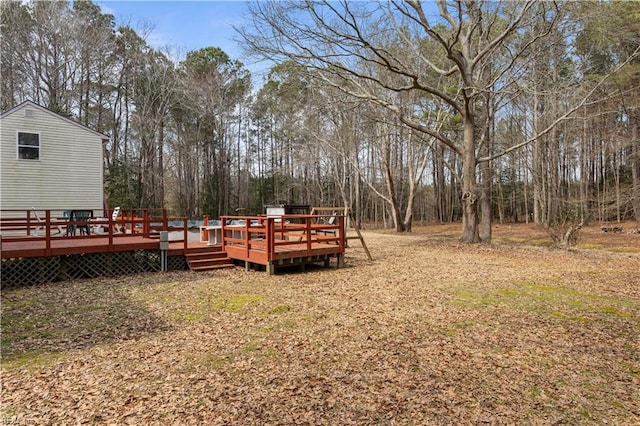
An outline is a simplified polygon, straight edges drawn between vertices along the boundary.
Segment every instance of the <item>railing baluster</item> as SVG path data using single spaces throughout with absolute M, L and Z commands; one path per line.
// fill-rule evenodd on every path
M 311 249 L 312 245 L 311 236 L 311 217 L 306 217 L 305 220 L 305 228 L 307 247 L 307 256 L 311 256 Z
M 185 217 L 183 217 L 183 248 L 185 256 L 187 254 L 188 246 L 188 227 L 187 229 L 188 223 L 188 219 Z M 163 213 L 166 218 L 166 210 L 164 210 Z M 168 223 L 168 218 L 167 220 L 167 225 Z
M 50 230 L 51 222 L 51 214 L 50 210 L 46 210 L 45 213 L 45 252 L 47 256 L 51 255 L 51 228 Z

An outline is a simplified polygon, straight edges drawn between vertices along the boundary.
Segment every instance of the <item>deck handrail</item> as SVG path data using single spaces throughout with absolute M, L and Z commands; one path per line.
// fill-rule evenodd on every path
M 345 244 L 344 221 L 344 215 L 293 215 L 271 216 L 262 215 L 258 216 L 221 216 L 222 248 L 231 245 L 244 249 L 247 257 L 252 249 L 265 250 L 269 262 L 275 259 L 276 247 L 306 243 L 306 252 L 308 256 L 312 256 L 312 247 L 313 243 L 333 244 L 337 243 L 341 251 L 344 251 Z M 334 223 L 319 223 L 323 219 L 332 217 L 336 219 Z M 254 239 L 255 234 L 265 234 L 261 239 Z M 240 232 L 240 236 L 234 235 L 233 231 Z M 326 236 L 329 233 L 335 233 L 334 237 Z M 243 223 L 233 226 L 234 221 Z M 324 232 L 325 236 L 320 236 Z
M 113 210 L 89 209 L 84 210 L 105 213 L 103 217 L 84 220 L 68 220 L 64 217 L 63 210 L 55 209 L 0 209 L 0 233 L 4 242 L 19 241 L 45 241 L 45 255 L 51 255 L 51 242 L 55 239 L 103 238 L 108 239 L 108 251 L 114 251 L 114 239 L 138 234 L 149 239 L 153 231 L 167 231 L 178 230 L 181 228 L 170 226 L 169 221 L 181 221 L 183 233 L 183 249 L 186 254 L 188 243 L 188 219 L 184 217 L 169 217 L 166 209 L 157 210 L 160 215 L 152 215 L 148 209 L 138 209 L 128 210 L 115 220 L 112 219 Z M 59 233 L 55 234 L 50 231 L 61 226 L 89 227 L 90 235 L 71 235 Z M 130 233 L 113 232 L 115 227 L 123 227 L 128 229 Z M 93 233 L 92 229 L 103 228 L 107 226 L 107 232 Z M 44 232 L 40 235 L 33 235 L 34 229 L 41 227 Z

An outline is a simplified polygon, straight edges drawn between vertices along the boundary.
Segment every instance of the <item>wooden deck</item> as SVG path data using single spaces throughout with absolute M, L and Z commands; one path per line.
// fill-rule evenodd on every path
M 69 279 L 114 276 L 165 270 L 182 270 L 187 268 L 186 255 L 188 251 L 204 244 L 188 242 L 187 220 L 175 218 L 172 222 L 164 210 L 158 215 L 153 215 L 146 211 L 131 211 L 115 219 L 111 219 L 111 212 L 91 212 L 106 217 L 83 220 L 63 220 L 61 211 L 0 210 L 0 244 L 2 287 L 21 286 Z M 174 241 L 169 243 L 166 251 L 161 250 L 160 232 L 165 230 Z M 172 228 L 169 223 L 183 224 Z
M 40 276 L 67 277 L 97 276 L 101 267 L 110 268 L 105 274 L 136 272 L 160 269 L 157 259 L 162 253 L 159 231 L 169 231 L 170 239 L 166 252 L 167 257 L 187 258 L 194 251 L 224 251 L 229 258 L 244 263 L 247 268 L 262 264 L 271 275 L 280 267 L 296 265 L 303 267 L 308 264 L 321 262 L 328 267 L 331 259 L 337 259 L 337 268 L 342 265 L 345 246 L 344 216 L 325 217 L 306 215 L 288 215 L 276 217 L 256 216 L 226 216 L 221 218 L 219 245 L 213 246 L 199 241 L 190 241 L 186 218 L 181 218 L 182 227 L 173 228 L 168 225 L 170 221 L 165 212 L 159 217 L 154 217 L 145 211 L 134 217 L 133 211 L 127 219 L 111 220 L 107 211 L 104 219 L 87 221 L 61 222 L 53 211 L 40 212 L 37 222 L 31 215 L 31 211 L 13 212 L 1 211 L 0 222 L 2 273 L 12 271 L 14 281 L 20 281 L 22 274 L 27 273 Z M 68 226 L 97 229 L 102 231 L 71 235 L 61 231 Z M 131 254 L 143 251 L 147 260 L 139 261 Z M 62 272 L 46 270 L 49 264 L 59 264 Z M 32 259 L 37 262 L 23 262 L 24 268 L 16 263 L 22 260 Z M 73 269 L 78 271 L 71 274 L 64 270 Z M 118 267 L 117 262 L 130 265 Z M 186 265 L 183 260 L 178 265 Z
M 336 258 L 338 267 L 342 266 L 345 249 L 345 239 L 344 216 L 336 216 L 328 217 L 305 215 L 286 215 L 277 217 L 267 217 L 263 216 L 253 217 L 222 217 L 222 224 L 221 228 L 223 249 L 230 258 L 245 262 L 246 267 L 256 264 L 265 266 L 268 273 L 273 274 L 278 267 L 294 265 L 299 265 L 303 266 L 307 264 L 321 262 L 328 266 L 331 258 Z M 325 219 L 331 219 L 334 223 L 326 223 Z
M 42 211 L 20 210 L 0 210 L 1 259 L 56 256 L 89 253 L 101 253 L 140 250 L 160 250 L 159 231 L 181 231 L 180 245 L 175 241 L 170 248 L 174 253 L 180 250 L 184 253 L 188 248 L 188 231 L 186 218 L 174 218 L 183 225 L 177 229 L 169 226 L 170 219 L 165 210 L 154 216 L 147 210 L 130 211 L 115 220 L 111 218 L 113 211 L 104 212 L 104 218 L 89 219 L 84 221 L 66 221 L 60 217 L 61 212 L 49 210 Z M 74 233 L 68 232 L 71 226 Z
M 4 259 L 30 257 L 42 257 L 92 253 L 98 253 L 143 250 L 160 250 L 159 237 L 147 237 L 140 235 L 127 235 L 115 236 L 110 240 L 108 236 L 96 235 L 95 236 L 71 237 L 53 237 L 48 241 L 44 238 L 23 239 L 17 240 L 5 237 L 2 239 L 1 258 Z M 169 242 L 168 255 L 181 255 L 191 247 L 206 247 L 206 243 L 194 242 L 189 242 L 185 245 L 183 240 Z

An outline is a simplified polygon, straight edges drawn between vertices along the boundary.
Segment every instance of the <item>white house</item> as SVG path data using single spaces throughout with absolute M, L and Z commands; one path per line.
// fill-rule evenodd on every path
M 1 210 L 26 209 L 66 211 L 76 209 L 103 210 L 103 143 L 107 141 L 108 137 L 65 117 L 59 115 L 31 101 L 26 101 L 0 115 L 0 206 Z

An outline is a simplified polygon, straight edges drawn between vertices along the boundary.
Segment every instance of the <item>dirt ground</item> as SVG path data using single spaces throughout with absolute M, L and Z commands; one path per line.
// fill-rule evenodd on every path
M 596 225 L 583 229 L 578 246 L 569 250 L 553 247 L 545 231 L 532 225 L 495 225 L 492 244 L 459 244 L 460 224 L 419 226 L 409 235 L 369 229 L 363 233 L 374 260 L 370 263 L 356 239 L 346 253 L 346 268 L 294 270 L 272 276 L 239 268 L 207 273 L 186 272 L 57 283 L 2 292 L 2 380 L 0 422 L 18 424 L 195 424 L 234 425 L 281 424 L 339 425 L 348 424 L 428 425 L 471 424 L 599 424 L 640 425 L 640 235 L 626 232 L 640 225 L 627 222 L 620 234 L 603 233 Z

